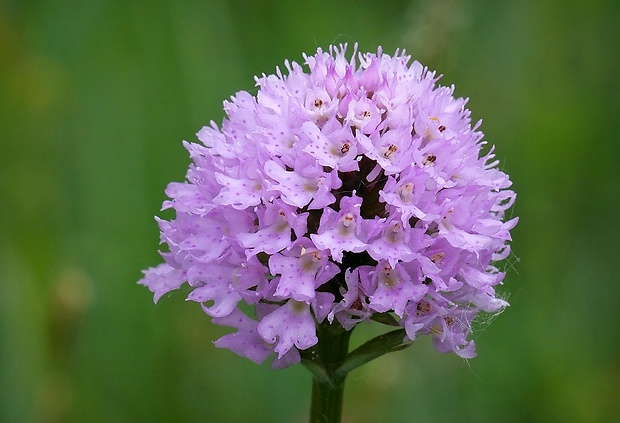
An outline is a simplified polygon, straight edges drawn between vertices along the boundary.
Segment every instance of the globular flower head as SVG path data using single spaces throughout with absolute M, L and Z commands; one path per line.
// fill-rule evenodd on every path
M 495 264 L 509 255 L 510 231 L 518 221 L 504 219 L 515 198 L 508 175 L 497 169 L 492 149 L 483 155 L 483 134 L 471 122 L 465 99 L 453 97 L 453 87 L 438 86 L 438 77 L 405 54 L 356 53 L 347 59 L 345 45 L 304 57 L 304 65 L 286 62 L 286 71 L 257 78 L 257 95 L 240 92 L 223 104 L 227 115 L 220 128 L 213 122 L 197 134 L 201 143 L 184 143 L 192 160 L 185 183 L 170 183 L 164 208 L 174 208 L 177 217 L 170 221 L 160 220 L 161 240 L 169 246 L 162 265 L 146 270 L 141 283 L 154 292 L 156 299 L 187 282 L 192 289 L 187 299 L 200 303 L 213 322 L 237 329 L 214 343 L 259 363 L 275 353 L 274 367 L 284 367 L 300 360 L 300 351 L 317 344 L 316 325 L 326 320 L 349 330 L 378 314 L 391 313 L 411 341 L 421 334 L 432 334 L 437 349 L 467 358 L 475 356 L 475 344 L 470 338 L 472 321 L 479 312 L 497 312 L 508 304 L 496 296 L 495 288 L 505 277 Z

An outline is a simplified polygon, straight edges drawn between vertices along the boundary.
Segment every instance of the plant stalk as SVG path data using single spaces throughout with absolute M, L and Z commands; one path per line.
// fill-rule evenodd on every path
M 351 331 L 347 331 L 338 325 L 321 324 L 318 329 L 318 335 L 319 341 L 314 350 L 312 361 L 322 367 L 324 371 L 320 378 L 317 373 L 313 373 L 313 379 L 310 418 L 310 423 L 340 423 L 341 419 L 346 373 L 336 371 L 347 356 Z

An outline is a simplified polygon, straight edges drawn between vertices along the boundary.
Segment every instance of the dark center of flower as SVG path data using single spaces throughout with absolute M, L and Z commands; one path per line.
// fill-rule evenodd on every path
M 425 159 L 423 163 L 423 165 L 429 165 L 435 163 L 436 159 L 436 155 L 434 154 L 429 154 Z
M 392 144 L 390 144 L 387 149 L 383 154 L 384 157 L 389 159 L 392 156 L 397 152 L 398 148 L 396 145 Z
M 348 142 L 345 142 L 341 148 L 340 152 L 341 152 L 342 155 L 345 155 L 350 150 L 351 146 L 352 145 Z
M 431 310 L 431 306 L 429 302 L 425 300 L 422 300 L 417 304 L 416 309 L 416 314 L 418 315 L 422 315 L 430 312 Z

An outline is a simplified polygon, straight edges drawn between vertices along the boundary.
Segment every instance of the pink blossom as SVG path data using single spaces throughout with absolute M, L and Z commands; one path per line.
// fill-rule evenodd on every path
M 285 69 L 256 78 L 257 94 L 241 91 L 223 104 L 227 116 L 220 127 L 212 122 L 197 133 L 200 143 L 184 143 L 192 160 L 185 183 L 170 183 L 164 208 L 173 208 L 177 215 L 169 221 L 158 220 L 162 239 L 170 251 L 162 253 L 165 263 L 145 271 L 140 283 L 152 290 L 155 301 L 187 282 L 192 290 L 186 299 L 200 303 L 214 323 L 237 329 L 214 343 L 259 363 L 274 355 L 273 367 L 282 368 L 301 360 L 299 352 L 317 344 L 316 325 L 325 319 L 348 330 L 378 314 L 390 313 L 411 340 L 430 333 L 438 350 L 469 358 L 475 355 L 471 324 L 479 312 L 496 313 L 509 304 L 495 293 L 505 276 L 497 264 L 510 255 L 510 232 L 518 220 L 506 216 L 516 197 L 507 174 L 498 169 L 493 148 L 486 149 L 479 123 L 472 125 L 466 99 L 454 97 L 454 87 L 438 86 L 439 77 L 400 50 L 391 57 L 378 49 L 376 53 L 357 53 L 357 45 L 349 59 L 346 45 L 304 56 L 303 64 L 285 61 Z

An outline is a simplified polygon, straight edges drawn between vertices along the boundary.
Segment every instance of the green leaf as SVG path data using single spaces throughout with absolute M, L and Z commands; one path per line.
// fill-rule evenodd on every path
M 320 362 L 313 360 L 308 359 L 303 357 L 302 354 L 301 364 L 312 373 L 312 376 L 318 383 L 332 385 L 332 379 L 327 371 Z
M 399 322 L 396 320 L 392 314 L 388 312 L 383 312 L 385 313 L 376 313 L 371 316 L 371 320 L 387 325 L 392 326 L 399 326 Z
M 387 353 L 398 351 L 406 348 L 412 345 L 413 341 L 405 340 L 406 334 L 404 329 L 397 329 L 374 338 L 365 343 L 353 351 L 349 353 L 341 365 L 337 368 L 335 373 L 344 377 L 351 371 L 364 364 Z

